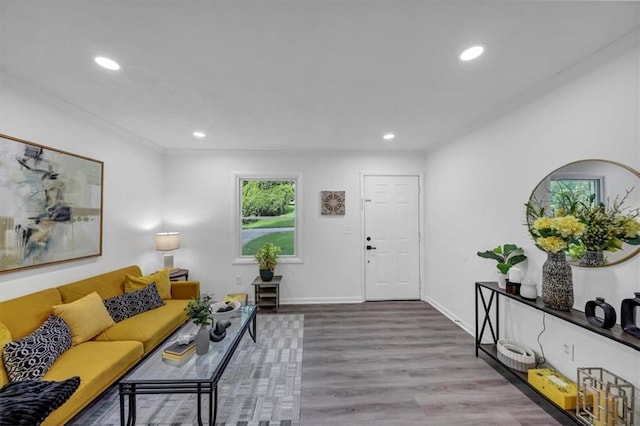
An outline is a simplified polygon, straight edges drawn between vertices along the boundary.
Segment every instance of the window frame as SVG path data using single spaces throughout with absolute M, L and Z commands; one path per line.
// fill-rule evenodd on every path
M 302 178 L 302 174 L 297 172 L 283 173 L 266 173 L 244 172 L 234 172 L 235 180 L 235 258 L 232 264 L 257 264 L 253 256 L 242 255 L 242 182 L 248 180 L 283 181 L 295 181 L 295 197 L 296 203 L 294 235 L 295 255 L 280 255 L 277 262 L 282 264 L 293 263 L 303 263 L 303 213 L 302 193 L 303 189 Z
M 574 173 L 558 173 L 549 179 L 548 193 L 550 194 L 550 202 L 552 197 L 552 192 L 551 188 L 552 182 L 575 181 L 586 181 L 594 183 L 595 191 L 595 203 L 606 203 L 605 184 L 605 177 L 601 175 L 578 174 Z

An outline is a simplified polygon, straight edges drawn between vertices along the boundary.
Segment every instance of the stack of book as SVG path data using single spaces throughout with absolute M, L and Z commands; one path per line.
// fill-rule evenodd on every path
M 178 365 L 182 364 L 186 360 L 195 352 L 195 341 L 191 341 L 190 343 L 186 344 L 180 344 L 176 342 L 166 347 L 163 351 L 162 357 L 164 361 L 168 362 L 169 364 Z

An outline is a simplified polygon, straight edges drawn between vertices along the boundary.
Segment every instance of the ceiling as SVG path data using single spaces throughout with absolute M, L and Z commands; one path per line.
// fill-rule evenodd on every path
M 0 77 L 15 80 L 45 92 L 122 130 L 165 149 L 277 150 L 314 151 L 424 151 L 456 138 L 529 101 L 639 44 L 640 2 L 523 1 L 273 0 L 125 0 L 0 0 Z M 457 57 L 461 50 L 477 42 L 486 45 L 486 53 L 474 62 L 462 63 Z M 97 67 L 92 58 L 97 55 L 108 56 L 123 65 L 117 73 Z M 200 141 L 191 135 L 197 129 L 208 135 Z M 388 131 L 398 135 L 392 142 L 381 139 Z

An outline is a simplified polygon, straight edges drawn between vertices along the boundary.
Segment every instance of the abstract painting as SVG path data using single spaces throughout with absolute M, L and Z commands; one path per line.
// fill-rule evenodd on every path
M 0 273 L 88 257 L 102 255 L 102 214 L 103 162 L 62 151 L 6 135 L 0 134 Z
M 321 215 L 345 215 L 345 191 L 321 191 Z

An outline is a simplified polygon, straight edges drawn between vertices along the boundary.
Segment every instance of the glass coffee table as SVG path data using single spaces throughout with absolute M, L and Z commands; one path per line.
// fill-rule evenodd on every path
M 181 361 L 166 360 L 162 358 L 163 349 L 176 340 L 179 334 L 195 333 L 199 327 L 191 322 L 184 325 L 145 359 L 119 383 L 120 401 L 120 424 L 125 426 L 126 401 L 128 401 L 127 425 L 134 425 L 136 421 L 136 395 L 155 394 L 197 394 L 197 404 L 198 424 L 202 425 L 202 410 L 201 395 L 209 395 L 209 424 L 214 426 L 217 413 L 217 384 L 247 330 L 255 343 L 256 341 L 256 306 L 243 306 L 229 320 L 231 324 L 224 339 L 219 342 L 210 342 L 209 352 L 203 355 L 191 354 Z

